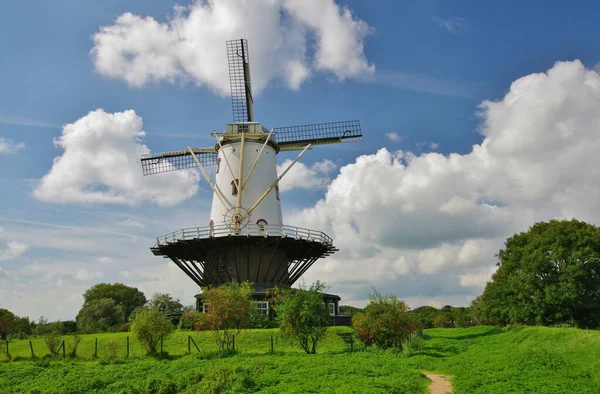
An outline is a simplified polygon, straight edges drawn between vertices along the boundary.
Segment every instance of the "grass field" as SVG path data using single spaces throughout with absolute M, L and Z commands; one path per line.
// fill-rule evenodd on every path
M 0 363 L 0 392 L 85 393 L 293 393 L 425 393 L 428 382 L 421 371 L 428 371 L 452 375 L 456 393 L 600 393 L 600 331 L 535 327 L 444 329 L 427 330 L 424 339 L 413 343 L 413 348 L 402 353 L 359 349 L 352 353 L 336 333 L 351 329 L 335 327 L 316 355 L 305 355 L 293 346 L 279 339 L 276 330 L 251 330 L 240 335 L 236 341 L 236 356 L 216 357 L 216 346 L 209 333 L 191 333 L 202 352 L 192 347 L 192 355 L 187 355 L 187 332 L 177 332 L 163 344 L 170 358 L 159 360 L 142 357 L 139 345 L 132 339 L 130 358 L 125 357 L 126 333 L 98 335 L 98 360 L 92 361 L 95 336 L 84 336 L 79 348 L 80 360 L 55 361 L 42 358 L 45 346 L 41 340 L 33 340 L 37 360 L 30 360 L 29 341 L 14 341 L 9 344 L 12 360 Z M 107 363 L 109 341 L 117 342 L 119 363 Z M 270 335 L 274 337 L 275 354 L 270 354 Z

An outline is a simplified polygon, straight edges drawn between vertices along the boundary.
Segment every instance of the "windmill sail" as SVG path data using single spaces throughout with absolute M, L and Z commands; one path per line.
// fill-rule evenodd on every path
M 347 121 L 282 127 L 275 128 L 275 139 L 282 151 L 297 150 L 302 149 L 309 144 L 316 145 L 359 141 L 363 138 L 359 120 Z
M 233 123 L 254 122 L 253 109 L 253 103 L 250 79 L 249 56 L 247 40 L 242 39 L 227 41 L 227 51 L 229 70 L 231 91 L 233 115 Z
M 190 168 L 196 168 L 197 164 L 189 151 L 174 151 L 168 152 L 142 155 L 141 160 L 143 175 L 149 175 Z M 203 166 L 209 166 L 216 165 L 217 161 L 217 154 L 215 148 L 195 148 L 192 149 Z

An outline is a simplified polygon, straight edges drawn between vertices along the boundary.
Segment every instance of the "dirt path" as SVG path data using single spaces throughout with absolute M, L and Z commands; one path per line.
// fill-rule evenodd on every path
M 442 375 L 429 373 L 424 373 L 426 377 L 430 379 L 432 382 L 429 387 L 430 394 L 447 394 L 452 393 L 453 389 L 452 388 L 452 384 L 449 376 Z

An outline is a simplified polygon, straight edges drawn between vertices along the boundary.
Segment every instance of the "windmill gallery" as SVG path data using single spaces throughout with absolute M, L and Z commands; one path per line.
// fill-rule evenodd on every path
M 363 137 L 359 121 L 349 121 L 274 128 L 269 130 L 254 120 L 247 40 L 241 39 L 227 42 L 227 48 L 233 112 L 233 123 L 227 125 L 223 133 L 211 133 L 216 140 L 215 146 L 206 148 L 190 148 L 180 151 L 148 154 L 141 158 L 143 173 L 147 175 L 197 167 L 213 191 L 213 198 L 209 224 L 204 226 L 182 229 L 157 238 L 156 244 L 150 248 L 154 255 L 171 259 L 187 276 L 200 286 L 216 286 L 233 281 L 251 281 L 255 287 L 253 298 L 261 315 L 272 319 L 272 313 L 264 292 L 274 287 L 289 288 L 319 259 L 337 252 L 332 239 L 323 232 L 283 224 L 279 190 L 279 182 L 306 151 L 318 145 L 358 141 Z M 324 301 L 328 306 L 334 324 L 348 324 L 344 316 L 339 316 L 339 295 L 324 294 Z M 279 176 L 276 166 L 276 154 L 284 151 L 301 151 Z M 204 307 L 200 293 L 196 298 L 196 308 L 201 312 Z M 216 167 L 214 183 L 208 175 L 206 167 Z

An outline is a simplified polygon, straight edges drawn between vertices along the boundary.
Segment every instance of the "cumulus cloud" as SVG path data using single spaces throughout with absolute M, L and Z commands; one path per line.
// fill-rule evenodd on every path
M 600 225 L 600 155 L 600 74 L 586 68 L 578 61 L 556 63 L 547 73 L 532 74 L 516 80 L 505 97 L 497 101 L 484 101 L 479 107 L 481 143 L 474 145 L 470 153 L 444 155 L 433 152 L 416 155 L 410 152 L 381 149 L 377 153 L 358 157 L 354 163 L 344 166 L 328 188 L 324 198 L 311 207 L 299 212 L 290 220 L 290 224 L 323 230 L 332 235 L 340 251 L 310 272 L 307 278 L 325 278 L 332 284 L 368 277 L 385 287 L 401 286 L 406 276 L 443 278 L 453 289 L 467 288 L 474 297 L 493 272 L 497 253 L 506 237 L 525 229 L 536 221 L 574 217 Z M 402 261 L 402 270 L 396 269 L 398 261 Z
M 398 134 L 399 133 L 393 132 L 389 132 L 391 133 L 386 133 L 385 135 L 390 141 L 395 142 L 399 142 L 403 140 L 403 137 Z
M 299 189 L 322 189 L 327 187 L 327 185 L 331 180 L 328 176 L 330 173 L 337 169 L 337 165 L 328 159 L 323 160 L 315 163 L 309 167 L 300 162 L 296 163 L 282 179 L 279 184 L 281 191 L 288 191 L 296 188 Z M 280 175 L 292 162 L 292 160 L 287 159 L 282 164 L 277 166 L 277 171 Z
M 333 0 L 261 0 L 254 1 L 232 0 L 197 0 L 188 6 L 175 6 L 173 17 L 163 24 L 153 18 L 126 13 L 119 16 L 112 25 L 102 27 L 93 37 L 94 45 L 91 54 L 96 70 L 105 76 L 126 81 L 130 86 L 139 87 L 151 81 L 163 81 L 171 83 L 190 82 L 207 86 L 221 95 L 228 95 L 230 89 L 224 41 L 243 37 L 249 40 L 253 91 L 258 94 L 270 80 L 282 80 L 290 89 L 296 89 L 315 72 L 326 72 L 335 75 L 338 79 L 371 77 L 375 66 L 369 63 L 364 53 L 364 39 L 371 31 L 367 24 L 354 16 L 349 8 L 337 5 Z
M 11 260 L 17 258 L 21 256 L 29 249 L 29 245 L 24 243 L 12 240 L 0 240 L 0 261 L 7 260 Z
M 63 127 L 61 136 L 54 140 L 55 145 L 64 150 L 63 156 L 56 157 L 50 170 L 40 181 L 34 191 L 34 196 L 40 200 L 59 203 L 99 203 L 132 204 L 147 201 L 163 205 L 177 204 L 191 197 L 197 192 L 199 176 L 192 170 L 177 171 L 144 177 L 141 170 L 140 159 L 141 155 L 149 153 L 149 149 L 140 140 L 145 134 L 142 128 L 142 119 L 132 110 L 116 113 L 107 113 L 100 109 L 89 113 L 76 121 Z
M 20 142 L 16 142 L 9 139 L 3 138 L 5 137 L 0 137 L 0 154 L 13 154 L 17 152 L 25 147 L 25 144 Z

